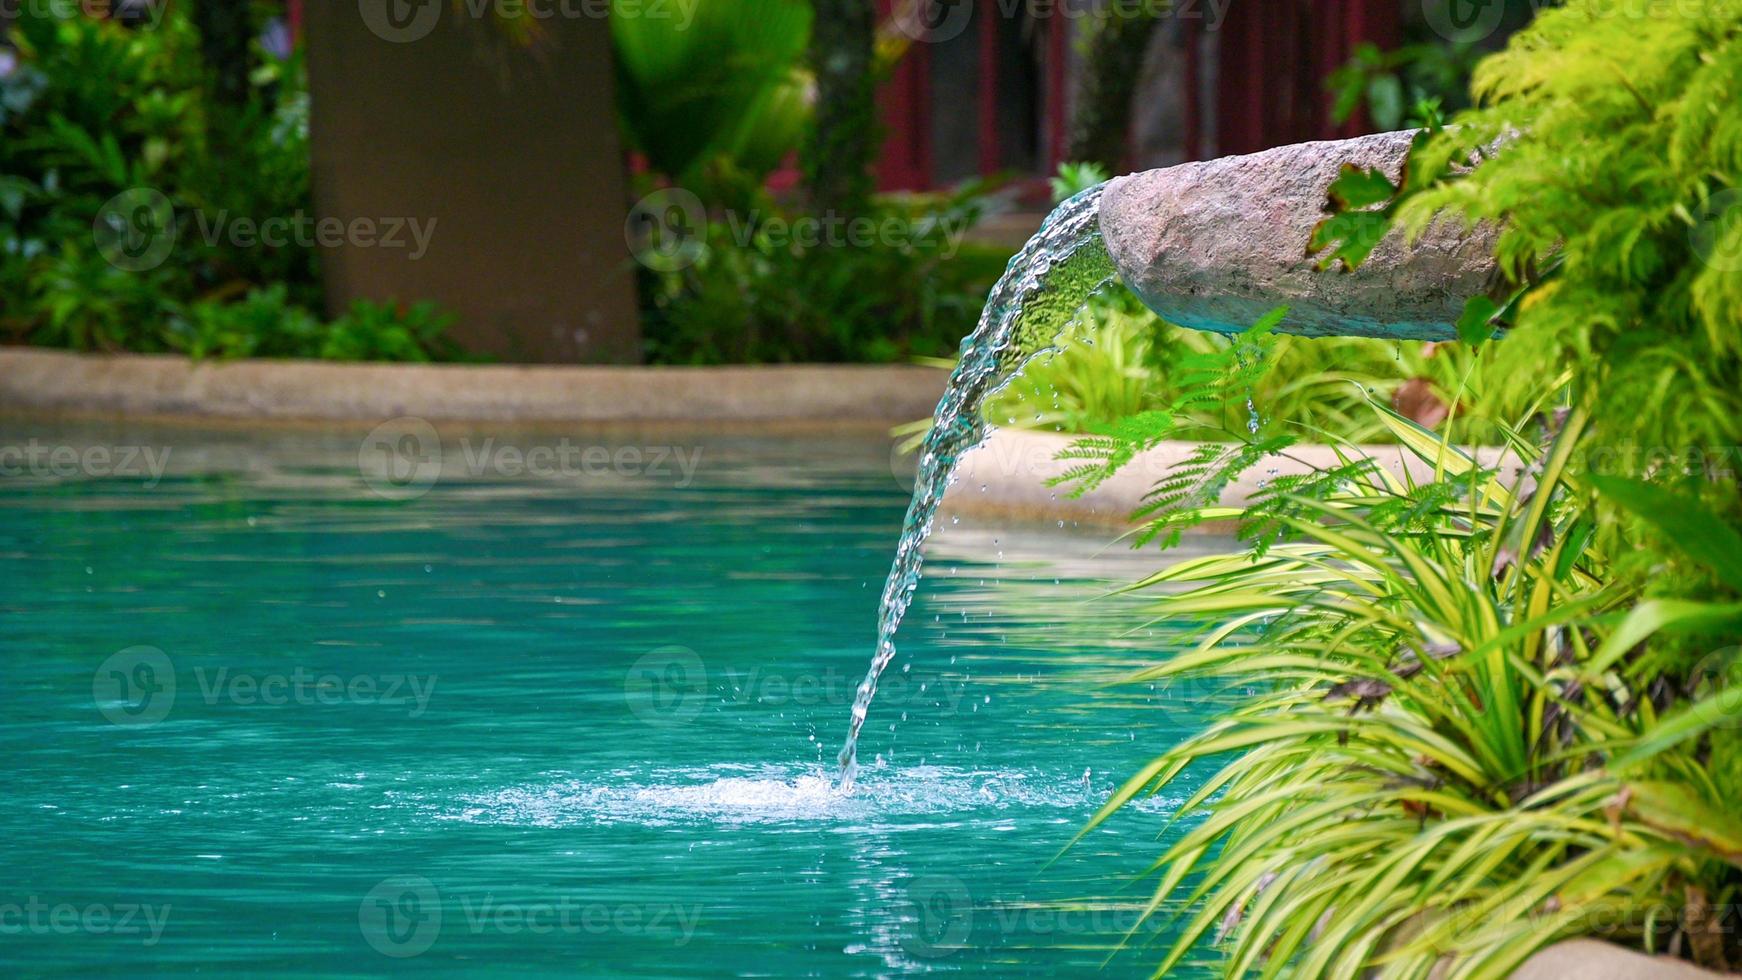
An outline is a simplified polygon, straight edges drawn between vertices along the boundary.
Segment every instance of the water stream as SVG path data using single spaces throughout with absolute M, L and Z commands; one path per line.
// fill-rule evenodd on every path
M 895 657 L 894 637 L 918 587 L 923 559 L 922 549 L 960 457 L 980 443 L 987 433 L 981 410 L 985 399 L 1015 375 L 1025 360 L 1047 349 L 1090 296 L 1115 276 L 1099 230 L 1099 204 L 1104 185 L 1096 185 L 1061 203 L 1012 260 L 990 293 L 976 329 L 962 342 L 959 359 L 920 451 L 915 486 L 891 568 L 881 596 L 876 647 L 867 673 L 857 690 L 847 738 L 839 755 L 841 789 L 850 789 L 857 775 L 857 743 L 883 673 Z

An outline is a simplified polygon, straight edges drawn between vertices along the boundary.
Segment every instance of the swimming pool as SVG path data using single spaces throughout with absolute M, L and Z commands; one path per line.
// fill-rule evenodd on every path
M 1162 747 L 1205 724 L 1207 699 L 1116 682 L 1168 643 L 1128 599 L 1090 597 L 1155 565 L 1094 532 L 943 522 L 894 666 L 871 712 L 856 792 L 835 794 L 833 761 L 874 634 L 875 603 L 908 494 L 877 434 L 779 437 L 542 431 L 446 433 L 440 457 L 370 463 L 371 436 L 0 423 L 0 446 L 17 447 L 0 475 L 1 769 L 8 804 L 0 816 L 0 964 L 8 972 L 478 973 L 650 976 L 884 976 L 935 971 L 981 975 L 1148 974 L 1160 925 L 1131 930 L 1149 889 L 1129 882 L 1159 852 L 1170 800 L 1145 802 L 1052 861 L 1112 788 Z

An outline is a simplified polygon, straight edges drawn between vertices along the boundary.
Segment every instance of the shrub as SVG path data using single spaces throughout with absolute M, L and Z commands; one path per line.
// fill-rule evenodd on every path
M 644 272 L 642 287 L 650 361 L 669 363 L 836 361 L 887 362 L 950 351 L 973 327 L 987 293 L 1009 257 L 1005 252 L 961 241 L 980 211 L 974 187 L 942 199 L 882 200 L 865 219 L 877 230 L 870 240 L 804 242 L 790 230 L 830 219 L 779 206 L 764 193 L 757 208 L 731 211 L 708 222 L 704 247 L 694 264 L 672 272 Z
M 1735 643 L 1742 612 L 1742 510 L 1730 450 L 1739 445 L 1742 223 L 1730 220 L 1742 170 L 1742 130 L 1727 101 L 1742 73 L 1742 4 L 1618 6 L 1577 0 L 1543 14 L 1475 72 L 1476 107 L 1419 137 L 1400 187 L 1376 173 L 1346 170 L 1332 191 L 1343 206 L 1314 235 L 1329 259 L 1355 266 L 1393 222 L 1417 231 L 1435 220 L 1496 221 L 1502 282 L 1467 306 L 1459 328 L 1489 380 L 1535 391 L 1552 412 L 1525 412 L 1505 433 L 1521 467 L 1486 473 L 1437 437 L 1376 406 L 1380 419 L 1433 468 L 1430 481 L 1397 481 L 1345 449 L 1342 465 L 1272 483 L 1243 513 L 1214 507 L 1214 490 L 1292 439 L 1269 428 L 1204 451 L 1156 487 L 1149 538 L 1210 518 L 1238 518 L 1252 553 L 1181 562 L 1138 587 L 1187 587 L 1156 612 L 1202 620 L 1202 641 L 1144 678 L 1241 677 L 1267 688 L 1203 735 L 1168 749 L 1113 798 L 1110 809 L 1217 755 L 1228 761 L 1182 809 L 1202 817 L 1162 856 L 1153 910 L 1183 898 L 1187 915 L 1181 948 L 1214 930 L 1227 973 L 1500 977 L 1553 939 L 1588 933 L 1726 969 L 1742 952 L 1723 920 L 1742 888 L 1742 678 Z M 1254 390 L 1271 349 L 1263 323 L 1241 342 L 1241 356 L 1199 358 L 1168 408 L 1125 420 L 1074 451 L 1089 485 L 1171 430 L 1192 406 Z
M 198 30 L 183 8 L 171 5 L 155 21 L 132 28 L 116 20 L 26 10 L 7 30 L 18 50 L 0 84 L 0 339 L 82 350 L 177 351 L 196 356 L 241 356 L 417 359 L 451 356 L 452 348 L 437 337 L 443 319 L 416 307 L 401 313 L 396 304 L 368 305 L 327 328 L 310 312 L 322 303 L 316 256 L 307 245 L 242 247 L 222 236 L 203 236 L 188 214 L 268 217 L 310 213 L 307 108 L 300 57 L 260 50 L 252 88 L 241 102 L 216 98 L 207 85 Z M 160 261 L 136 269 L 107 259 L 93 231 L 103 221 L 131 233 L 139 221 L 164 222 L 152 235 L 174 233 L 174 249 Z M 145 199 L 169 202 L 169 208 L 136 208 Z

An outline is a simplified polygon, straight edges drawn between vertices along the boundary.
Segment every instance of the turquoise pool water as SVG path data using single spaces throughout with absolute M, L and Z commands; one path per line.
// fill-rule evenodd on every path
M 1125 885 L 1159 851 L 1170 800 L 1147 802 L 1049 864 L 1124 774 L 1205 720 L 1205 699 L 1113 683 L 1167 644 L 1127 600 L 1086 598 L 1153 565 L 1091 533 L 964 524 L 945 527 L 867 728 L 858 790 L 835 794 L 833 760 L 872 641 L 876 600 L 907 497 L 881 438 L 779 438 L 446 433 L 440 471 L 376 469 L 358 436 L 0 426 L 0 487 L 0 783 L 0 973 L 502 974 L 588 976 L 1146 975 L 1166 937 L 1145 926 L 1120 947 L 1148 890 Z

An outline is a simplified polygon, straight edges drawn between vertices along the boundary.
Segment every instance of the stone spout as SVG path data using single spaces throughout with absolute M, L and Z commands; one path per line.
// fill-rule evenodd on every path
M 1451 220 L 1438 222 L 1412 243 L 1394 229 L 1356 271 L 1320 270 L 1306 252 L 1311 230 L 1325 215 L 1326 192 L 1344 163 L 1379 168 L 1396 181 L 1414 134 L 1394 132 L 1343 140 L 1290 145 L 1253 154 L 1192 163 L 1119 177 L 1108 184 L 1101 203 L 1100 228 L 1121 279 L 1156 313 L 1180 326 L 1226 333 L 1237 332 L 1280 304 L 1291 309 L 1280 330 L 1311 336 L 1339 335 L 1434 340 L 1456 338 L 1455 325 L 1466 299 L 1486 290 L 1493 271 L 1494 230 L 1483 226 L 1467 232 Z

